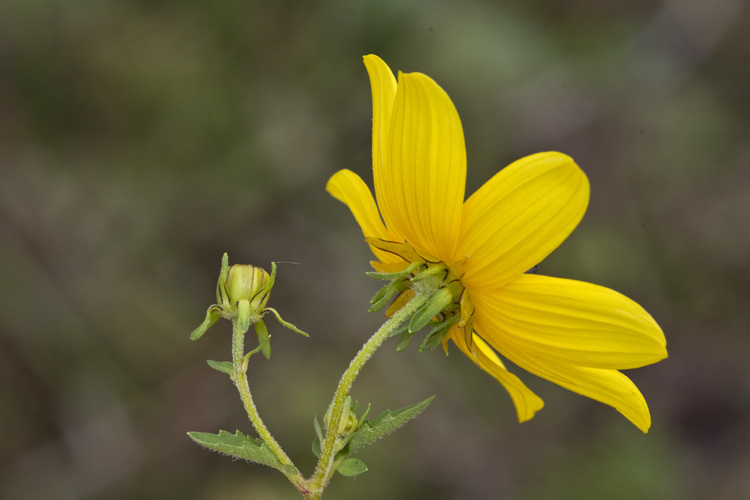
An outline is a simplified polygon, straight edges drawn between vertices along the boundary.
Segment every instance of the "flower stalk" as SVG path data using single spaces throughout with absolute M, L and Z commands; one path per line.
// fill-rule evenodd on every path
M 282 466 L 279 470 L 297 487 L 303 483 L 304 479 L 302 475 L 262 421 L 254 402 L 250 391 L 246 373 L 248 356 L 244 355 L 244 337 L 247 330 L 243 330 L 239 321 L 233 321 L 232 348 L 232 357 L 233 371 L 231 377 L 237 388 L 249 419 L 258 434 Z
M 366 363 L 387 338 L 407 320 L 415 312 L 427 303 L 430 297 L 430 293 L 426 292 L 417 295 L 382 325 L 364 345 L 352 361 L 340 380 L 330 407 L 330 420 L 329 429 L 338 429 L 344 412 L 345 402 L 354 381 Z M 339 450 L 335 447 L 337 439 L 336 432 L 328 432 L 321 446 L 322 452 L 315 471 L 309 482 L 312 496 L 304 497 L 310 500 L 317 500 L 335 471 L 334 465 L 336 454 Z M 315 492 L 319 492 L 316 496 Z

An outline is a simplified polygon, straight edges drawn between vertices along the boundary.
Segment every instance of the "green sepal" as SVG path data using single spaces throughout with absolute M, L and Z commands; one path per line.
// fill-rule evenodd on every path
M 394 294 L 401 292 L 409 288 L 409 281 L 394 281 L 381 288 L 371 300 L 371 306 L 368 310 L 368 312 L 374 312 L 380 310 L 389 303 Z
M 416 269 L 425 264 L 424 262 L 418 261 L 416 262 L 412 262 L 408 267 L 401 271 L 392 273 L 370 272 L 365 272 L 366 275 L 375 279 L 384 281 L 388 281 L 396 279 L 400 279 L 412 273 Z
M 222 258 L 220 274 L 217 284 L 217 304 L 221 307 L 229 305 L 229 301 L 226 290 L 226 283 L 228 275 L 228 255 L 225 251 Z
M 348 445 L 349 454 L 353 454 L 365 447 L 389 434 L 420 414 L 432 401 L 435 396 L 432 396 L 423 401 L 392 412 L 388 410 L 383 412 L 371 422 L 364 422 L 360 428 L 351 436 Z
M 212 368 L 220 372 L 233 376 L 233 363 L 226 361 L 222 362 L 211 360 L 207 360 L 207 364 Z
M 444 287 L 439 290 L 430 298 L 428 302 L 417 311 L 413 315 L 409 324 L 409 331 L 413 333 L 419 330 L 428 324 L 434 316 L 438 314 L 453 301 L 453 296 L 449 289 Z
M 336 470 L 342 475 L 346 477 L 354 477 L 363 473 L 368 470 L 367 466 L 360 460 L 356 458 L 344 458 L 338 466 Z
M 429 332 L 418 348 L 419 352 L 423 352 L 434 348 L 441 343 L 453 325 L 457 323 L 460 319 L 460 314 L 456 314 L 449 319 L 439 324 Z
M 370 301 L 371 305 L 367 312 L 374 312 L 380 309 L 386 305 L 390 300 L 392 296 L 396 293 L 398 285 L 398 281 L 392 281 L 381 288 Z
M 198 432 L 187 432 L 188 436 L 194 441 L 200 445 L 212 450 L 238 458 L 247 460 L 281 470 L 282 465 L 273 453 L 262 440 L 253 438 L 245 435 L 239 431 L 234 434 L 222 430 L 217 434 Z
M 249 300 L 240 300 L 237 302 L 238 310 L 238 316 L 236 320 L 239 328 L 243 333 L 247 332 L 250 326 L 250 317 L 251 313 L 250 304 Z
M 276 263 L 272 261 L 272 271 L 266 284 L 252 299 L 251 305 L 251 309 L 259 313 L 265 306 L 268 300 L 271 291 L 275 283 L 276 271 Z
M 270 339 L 267 328 L 263 320 L 259 320 L 253 324 L 257 337 L 259 345 L 263 354 L 266 359 L 270 359 L 271 352 Z
M 443 264 L 432 264 L 425 269 L 421 271 L 415 276 L 410 280 L 413 282 L 421 281 L 421 280 L 444 273 L 447 277 L 448 271 L 447 267 Z
M 389 338 L 402 335 L 404 332 L 408 332 L 408 324 L 405 324 L 395 329 L 389 334 Z
M 309 334 L 301 330 L 294 325 L 282 319 L 279 313 L 274 309 L 269 307 L 264 309 L 263 313 L 270 312 L 274 314 L 280 324 L 286 328 L 291 330 L 297 333 L 309 338 Z
M 221 309 L 217 305 L 213 305 L 208 308 L 204 322 L 190 334 L 190 340 L 197 340 L 221 317 Z
M 407 348 L 415 332 L 410 332 L 407 328 L 402 331 L 399 337 L 396 349 L 397 351 L 401 351 Z

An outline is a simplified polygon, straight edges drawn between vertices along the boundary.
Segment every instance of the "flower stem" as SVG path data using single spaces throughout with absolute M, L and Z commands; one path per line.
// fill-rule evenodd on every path
M 233 369 L 232 378 L 237 388 L 248 416 L 258 434 L 283 466 L 280 470 L 298 489 L 302 493 L 306 492 L 304 478 L 278 443 L 273 437 L 261 419 L 250 392 L 246 374 L 243 368 L 244 354 L 244 337 L 245 333 L 237 321 L 233 321 L 232 353 Z
M 345 401 L 354 381 L 365 364 L 379 347 L 391 334 L 430 299 L 430 293 L 418 293 L 415 297 L 398 311 L 375 332 L 354 358 L 340 380 L 338 387 L 331 403 L 329 431 L 321 444 L 321 455 L 314 474 L 307 482 L 309 490 L 307 495 L 302 495 L 308 500 L 318 500 L 334 472 L 333 468 L 336 453 L 340 450 L 335 449 L 337 433 L 330 430 L 339 428 Z

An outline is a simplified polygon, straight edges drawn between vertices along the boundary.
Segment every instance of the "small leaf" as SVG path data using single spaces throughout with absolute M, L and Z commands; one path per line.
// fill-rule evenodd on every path
M 314 419 L 314 428 L 317 436 L 320 440 L 321 442 L 324 438 L 324 435 L 322 427 L 316 416 Z
M 349 453 L 352 454 L 392 432 L 420 414 L 431 402 L 435 396 L 426 399 L 426 400 L 392 412 L 387 410 L 382 413 L 375 419 L 371 422 L 366 422 L 353 434 L 349 443 Z
M 321 445 L 321 441 L 317 436 L 313 441 L 311 449 L 315 457 L 319 458 L 322 452 Z
M 356 458 L 346 458 L 337 466 L 337 471 L 344 476 L 349 477 L 354 477 L 367 471 L 368 469 L 366 465 L 360 460 Z
M 198 432 L 188 432 L 188 436 L 198 444 L 214 451 L 253 462 L 265 465 L 277 469 L 281 469 L 282 465 L 273 453 L 262 440 L 252 438 L 243 434 L 238 430 L 234 435 L 222 430 L 217 434 Z
M 232 362 L 227 362 L 229 361 L 222 362 L 211 360 L 207 360 L 207 364 L 212 368 L 220 372 L 225 373 L 231 376 L 233 375 L 233 366 Z

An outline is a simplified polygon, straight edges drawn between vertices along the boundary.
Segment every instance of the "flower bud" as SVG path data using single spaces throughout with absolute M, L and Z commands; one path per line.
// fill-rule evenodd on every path
M 250 265 L 232 265 L 229 269 L 226 284 L 226 291 L 231 304 L 235 304 L 239 301 L 244 300 L 250 301 L 260 292 L 264 289 L 270 278 L 267 272 L 262 268 Z M 265 294 L 261 304 L 257 304 L 260 308 L 264 307 L 270 294 Z
M 358 420 L 356 414 L 356 405 L 353 405 L 351 397 L 347 397 L 345 401 L 340 422 L 339 423 L 338 429 L 335 430 L 339 437 L 342 438 L 355 432 L 358 427 Z M 331 424 L 330 420 L 331 416 L 330 412 L 332 408 L 330 408 L 324 416 L 324 426 L 328 432 L 333 432 L 330 428 Z

